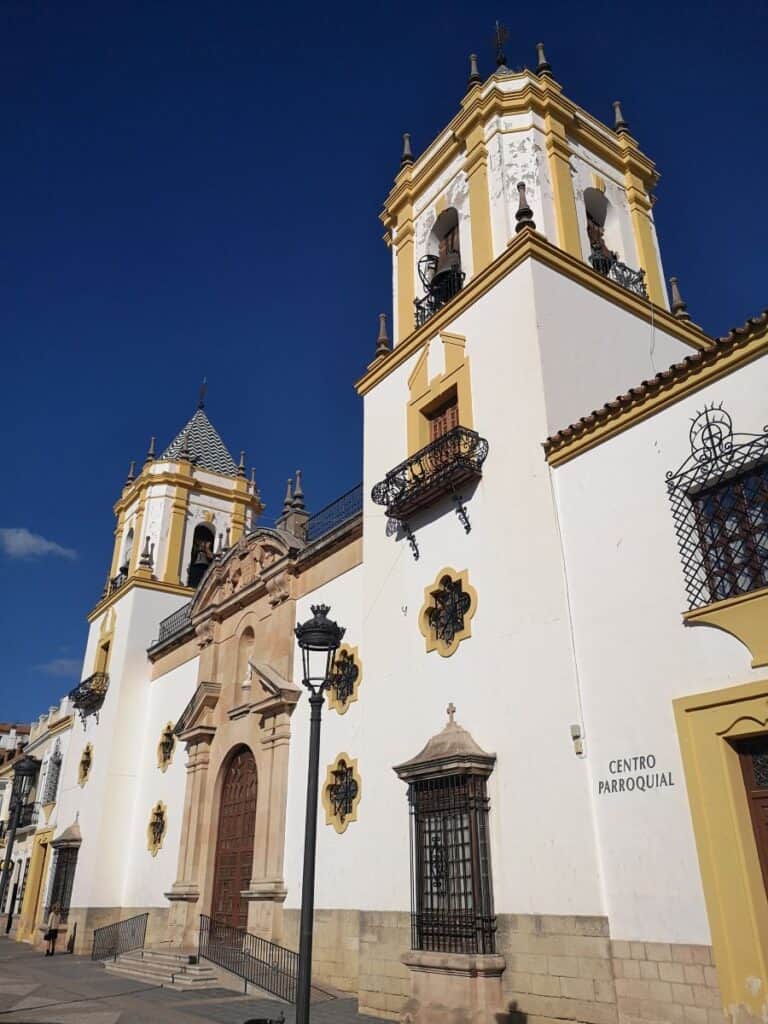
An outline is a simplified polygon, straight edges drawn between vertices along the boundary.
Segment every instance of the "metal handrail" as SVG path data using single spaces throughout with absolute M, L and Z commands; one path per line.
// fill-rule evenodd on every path
M 310 516 L 307 525 L 307 540 L 311 542 L 330 532 L 360 513 L 362 509 L 362 483 L 360 483 L 322 509 Z
M 91 956 L 92 960 L 116 959 L 121 953 L 144 947 L 149 913 L 144 913 L 94 930 Z
M 241 929 L 218 923 L 206 915 L 200 915 L 199 957 L 221 966 L 244 980 L 291 1003 L 295 1003 L 299 964 L 299 954 Z
M 159 627 L 157 644 L 163 643 L 174 635 L 187 629 L 191 624 L 191 618 L 192 602 L 188 601 L 173 613 L 160 621 Z

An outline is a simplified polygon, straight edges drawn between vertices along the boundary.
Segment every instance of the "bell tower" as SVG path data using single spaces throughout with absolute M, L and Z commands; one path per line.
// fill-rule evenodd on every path
M 536 70 L 510 71 L 500 38 L 494 74 L 483 81 L 475 54 L 471 56 L 469 82 L 456 117 L 416 158 L 409 135 L 405 134 L 400 169 L 381 215 L 393 256 L 395 345 L 401 341 L 497 259 L 526 222 L 565 253 L 665 310 L 669 309 L 653 217 L 653 191 L 658 178 L 653 162 L 641 152 L 617 101 L 613 103 L 613 127 L 609 127 L 568 99 L 555 79 L 542 44 L 538 44 Z
M 137 474 L 133 462 L 121 495 L 114 508 L 117 519 L 112 560 L 104 597 L 108 598 L 130 581 L 151 581 L 159 588 L 173 591 L 196 587 L 216 553 L 237 542 L 242 535 L 253 528 L 263 508 L 253 475 L 247 480 L 243 452 L 237 464 L 205 412 L 205 394 L 202 388 L 196 412 L 158 456 L 152 437 L 142 470 Z

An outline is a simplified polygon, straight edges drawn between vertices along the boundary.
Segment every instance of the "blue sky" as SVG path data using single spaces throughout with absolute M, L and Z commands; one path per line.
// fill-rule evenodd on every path
M 634 135 L 662 172 L 656 214 L 666 272 L 678 275 L 694 319 L 719 334 L 765 307 L 766 164 L 764 46 L 768 19 L 764 5 L 736 2 L 679 6 L 551 3 L 506 8 L 487 3 L 261 4 L 254 2 L 0 0 L 0 315 L 4 500 L 0 517 L 0 719 L 30 720 L 77 682 L 86 630 L 85 615 L 101 593 L 112 547 L 112 511 L 131 458 L 142 459 L 151 433 L 165 445 L 194 410 L 200 378 L 209 378 L 208 413 L 234 453 L 245 447 L 267 503 L 266 522 L 277 514 L 287 475 L 301 466 L 309 505 L 315 510 L 360 480 L 362 409 L 352 385 L 372 356 L 379 311 L 390 311 L 390 268 L 378 215 L 398 164 L 401 131 L 410 130 L 417 153 L 454 114 L 466 84 L 468 52 L 479 52 L 483 75 L 492 71 L 491 31 L 496 17 L 509 25 L 508 59 L 514 66 L 535 62 L 535 43 L 543 38 L 556 77 L 575 101 L 608 122 L 613 99 L 620 98 Z

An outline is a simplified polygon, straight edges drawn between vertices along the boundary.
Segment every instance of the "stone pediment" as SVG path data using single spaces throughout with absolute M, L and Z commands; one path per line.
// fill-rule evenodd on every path
M 230 604 L 238 605 L 244 602 L 237 600 L 243 592 L 262 586 L 266 588 L 271 605 L 278 604 L 289 596 L 288 574 L 284 565 L 279 564 L 294 556 L 303 545 L 298 539 L 281 531 L 262 528 L 240 539 L 220 561 L 215 562 L 209 570 L 193 600 L 192 615 L 195 618 L 212 608 Z
M 248 662 L 249 675 L 245 685 L 251 689 L 248 698 L 245 702 L 229 712 L 230 717 L 240 717 L 245 714 L 254 713 L 265 715 L 272 715 L 282 712 L 291 713 L 301 695 L 301 688 L 283 676 L 271 666 L 265 663 Z
M 215 732 L 214 714 L 222 688 L 220 683 L 210 682 L 202 682 L 198 686 L 193 696 L 174 727 L 174 734 L 181 740 L 185 742 L 197 742 L 203 739 L 210 741 Z

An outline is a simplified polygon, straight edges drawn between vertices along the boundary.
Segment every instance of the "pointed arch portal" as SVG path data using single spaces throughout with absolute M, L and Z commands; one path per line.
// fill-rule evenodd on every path
M 239 893 L 249 888 L 253 857 L 257 794 L 257 776 L 254 756 L 246 746 L 239 746 L 231 754 L 225 773 L 221 794 L 217 835 L 211 916 L 216 923 L 242 929 L 247 927 L 247 902 Z

